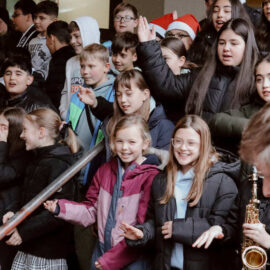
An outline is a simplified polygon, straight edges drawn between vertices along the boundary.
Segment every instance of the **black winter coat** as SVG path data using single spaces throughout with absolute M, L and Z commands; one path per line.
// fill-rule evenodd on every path
M 199 236 L 213 225 L 223 224 L 237 195 L 237 189 L 235 184 L 230 175 L 230 169 L 233 171 L 235 166 L 239 167 L 239 162 L 228 164 L 217 162 L 212 167 L 204 183 L 203 194 L 197 205 L 193 207 L 187 207 L 185 219 L 174 219 L 176 208 L 176 202 L 174 197 L 165 205 L 160 205 L 160 199 L 164 193 L 166 188 L 166 173 L 161 173 L 156 176 L 152 184 L 151 197 L 147 213 L 147 220 L 144 224 L 137 227 L 143 230 L 144 236 L 143 240 L 134 241 L 126 240 L 127 244 L 132 246 L 143 245 L 150 240 L 155 238 L 155 257 L 153 269 L 170 270 L 171 256 L 174 241 L 183 244 L 184 250 L 184 270 L 205 270 L 230 269 L 223 266 L 225 253 L 221 247 L 216 246 L 215 249 L 192 248 L 192 245 Z M 161 228 L 166 221 L 173 221 L 173 229 L 172 238 L 168 240 L 164 240 L 161 232 Z
M 20 187 L 22 186 L 24 177 L 25 168 L 26 168 L 29 157 L 28 153 L 24 151 L 18 152 L 9 157 L 8 150 L 8 143 L 1 141 L 0 144 L 0 224 L 2 224 L 2 216 L 11 209 L 13 209 L 18 204 L 20 196 Z
M 51 259 L 60 258 L 66 258 L 72 249 L 72 241 L 73 237 L 72 226 L 64 221 L 56 218 L 41 205 L 38 209 L 37 209 L 25 220 L 17 227 L 19 233 L 22 239 L 22 244 L 17 248 L 20 250 L 38 257 Z M 20 207 L 21 207 L 32 199 L 62 173 L 72 165 L 74 161 L 74 159 L 68 147 L 60 144 L 56 144 L 47 147 L 37 148 L 33 150 L 33 157 L 26 171 L 26 175 L 24 181 L 23 190 L 21 196 Z M 50 199 L 58 198 L 59 199 L 64 198 L 72 200 L 74 196 L 74 185 L 72 180 L 71 180 L 57 191 Z
M 64 85 L 66 77 L 66 64 L 67 60 L 68 60 L 75 55 L 73 48 L 69 46 L 66 46 L 62 48 L 53 53 L 50 62 L 49 67 L 49 71 L 48 76 L 43 86 L 46 93 L 52 102 L 54 106 L 58 109 L 60 104 L 61 94 L 61 92 L 64 87 Z
M 153 41 L 141 42 L 137 48 L 137 53 L 144 77 L 148 85 L 150 85 L 151 95 L 167 109 L 173 108 L 168 115 L 173 115 L 173 120 L 181 118 L 185 113 L 185 105 L 189 95 L 192 86 L 197 76 L 198 72 L 192 72 L 185 74 L 175 76 L 166 63 L 161 52 L 160 45 L 157 41 L 151 40 Z M 232 99 L 234 95 L 235 87 L 235 78 L 239 69 L 232 67 L 224 67 L 223 65 L 219 64 L 211 81 L 204 101 L 203 102 L 202 117 L 208 122 L 216 113 L 225 111 L 232 108 Z M 235 104 L 236 108 L 245 104 Z M 175 111 L 176 104 L 178 104 L 178 110 Z M 246 97 L 248 101 L 250 97 Z
M 28 113 L 36 109 L 44 107 L 52 109 L 56 112 L 56 110 L 49 98 L 46 94 L 39 89 L 32 86 L 29 86 L 24 93 L 12 99 L 8 99 L 5 104 L 5 107 L 20 107 L 22 108 Z

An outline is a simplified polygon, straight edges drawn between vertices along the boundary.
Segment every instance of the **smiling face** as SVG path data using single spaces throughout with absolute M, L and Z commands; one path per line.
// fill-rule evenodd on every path
M 76 31 L 72 31 L 70 35 L 71 35 L 70 45 L 72 46 L 76 54 L 80 54 L 82 52 L 83 48 L 83 44 L 81 35 L 80 30 L 74 30 Z
M 116 92 L 116 99 L 119 106 L 122 111 L 125 115 L 130 115 L 138 112 L 141 108 L 146 100 L 150 98 L 150 93 L 149 89 L 143 89 L 145 90 L 140 90 L 132 78 L 130 81 L 130 88 L 125 87 L 125 86 L 120 84 L 117 89 Z
M 114 141 L 114 148 L 117 155 L 121 160 L 124 164 L 126 169 L 133 161 L 139 164 L 144 160 L 143 154 L 143 151 L 147 149 L 149 143 L 147 140 L 143 140 L 142 132 L 138 126 L 136 125 L 129 126 L 131 127 L 121 129 L 117 131 Z
M 112 61 L 116 69 L 120 72 L 133 69 L 133 61 L 134 63 L 137 59 L 137 56 L 135 51 L 134 53 L 129 49 L 122 49 L 122 51 L 117 53 L 113 53 L 112 57 Z
M 7 92 L 9 93 L 12 98 L 13 98 L 23 93 L 24 93 L 27 88 L 33 81 L 33 77 L 25 71 L 16 66 L 12 67 L 10 65 L 5 71 L 3 76 Z
M 117 13 L 114 18 L 114 26 L 115 30 L 117 33 L 128 32 L 134 33 L 138 23 L 138 21 L 131 10 L 127 9 L 128 10 L 124 10 Z
M 217 51 L 219 59 L 223 65 L 228 66 L 236 66 L 240 65 L 243 59 L 245 51 L 245 42 L 243 38 L 239 35 L 237 35 L 234 31 L 230 29 L 227 29 L 222 32 L 218 41 L 218 44 Z
M 180 166 L 183 173 L 186 173 L 189 169 L 193 167 L 198 159 L 199 159 L 200 151 L 200 135 L 192 128 L 181 128 L 176 131 L 174 138 L 172 139 L 173 149 L 174 156 Z
M 256 85 L 257 91 L 259 95 L 264 101 L 269 102 L 270 102 L 270 63 L 265 61 L 263 61 L 257 66 L 256 71 Z
M 30 121 L 26 118 L 24 118 L 23 123 L 23 131 L 19 137 L 25 141 L 26 149 L 27 151 L 40 147 L 40 142 L 41 136 L 40 129 Z
M 213 8 L 213 12 L 212 17 L 213 25 L 217 32 L 218 32 L 225 23 L 231 19 L 232 15 L 232 8 L 231 4 L 229 0 L 218 0 L 214 6 Z
M 84 79 L 85 84 L 95 88 L 102 84 L 103 83 L 107 80 L 107 73 L 109 70 L 110 65 L 105 63 L 96 57 L 90 55 L 85 59 L 80 60 L 81 70 L 81 74 Z

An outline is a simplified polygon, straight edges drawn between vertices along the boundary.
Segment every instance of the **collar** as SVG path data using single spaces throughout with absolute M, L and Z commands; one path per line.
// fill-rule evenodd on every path
M 175 182 L 188 181 L 192 181 L 194 177 L 195 173 L 194 175 L 194 169 L 193 168 L 189 169 L 184 175 L 181 170 L 178 170 L 177 175 L 177 181 Z

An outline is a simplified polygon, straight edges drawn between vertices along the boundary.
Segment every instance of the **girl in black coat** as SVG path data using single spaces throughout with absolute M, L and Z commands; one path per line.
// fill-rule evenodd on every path
M 249 24 L 242 19 L 237 19 L 229 21 L 222 27 L 218 33 L 217 40 L 211 50 L 211 54 L 202 68 L 199 72 L 193 72 L 179 76 L 175 76 L 169 68 L 162 57 L 160 46 L 154 39 L 155 35 L 153 31 L 150 31 L 146 20 L 141 17 L 139 22 L 138 33 L 140 44 L 137 48 L 138 58 L 146 81 L 150 87 L 151 93 L 156 100 L 166 105 L 170 104 L 174 105 L 179 104 L 179 108 L 178 112 L 171 112 L 175 114 L 174 120 L 178 119 L 186 113 L 192 113 L 200 115 L 206 120 L 210 120 L 215 113 L 224 111 L 232 108 L 236 108 L 249 102 L 249 98 L 254 91 L 254 84 L 253 71 L 256 63 L 258 50 L 255 40 L 253 31 Z
M 20 135 L 23 129 L 23 124 L 22 126 L 23 118 L 25 113 L 23 109 L 19 108 L 7 108 L 0 114 L 0 225 L 2 222 L 2 218 L 5 213 L 16 206 L 19 200 L 21 187 L 23 182 L 24 174 L 28 159 L 28 155 L 25 149 L 24 141 L 20 139 Z M 0 268 L 4 270 L 10 269 L 13 259 L 16 253 L 16 249 L 5 244 L 2 240 L 0 243 L 0 254 L 5 254 L 5 256 L 0 256 Z
M 78 152 L 78 146 L 75 134 L 64 125 L 62 132 L 65 138 L 66 145 L 59 143 L 60 131 L 62 124 L 60 117 L 50 109 L 44 108 L 33 111 L 25 116 L 23 120 L 23 131 L 20 136 L 25 142 L 26 150 L 32 152 L 33 156 L 26 170 L 20 201 L 20 207 L 32 199 L 57 177 L 72 165 L 74 159 L 72 153 Z M 66 259 L 71 251 L 72 227 L 64 222 L 56 219 L 46 211 L 43 207 L 39 207 L 33 214 L 20 224 L 19 224 L 6 242 L 9 246 L 17 246 L 19 250 L 14 259 L 11 269 L 38 269 L 55 269 L 56 265 L 62 269 L 67 269 L 67 264 Z M 74 190 L 72 180 L 56 192 L 57 197 L 73 199 Z M 13 209 L 3 216 L 3 224 L 14 215 L 14 210 L 19 210 L 18 206 Z
M 214 224 L 221 224 L 225 219 L 237 194 L 237 189 L 230 175 L 239 164 L 239 162 L 232 164 L 225 164 L 218 161 L 218 156 L 213 148 L 211 144 L 210 133 L 206 123 L 200 117 L 193 115 L 188 115 L 180 120 L 176 125 L 171 142 L 170 156 L 166 171 L 156 176 L 153 182 L 149 207 L 147 213 L 147 221 L 142 225 L 133 227 L 124 223 L 122 225 L 123 234 L 128 239 L 127 243 L 132 246 L 143 245 L 155 238 L 155 257 L 153 269 L 183 269 L 194 270 L 225 269 L 220 255 L 221 249 L 218 248 L 208 251 L 192 248 L 192 244 L 195 238 L 200 235 L 204 228 L 209 228 Z

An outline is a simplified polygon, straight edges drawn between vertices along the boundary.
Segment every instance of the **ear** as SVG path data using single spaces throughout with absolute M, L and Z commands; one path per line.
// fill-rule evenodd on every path
M 135 52 L 132 56 L 132 60 L 133 62 L 137 61 L 137 53 Z
M 106 63 L 105 66 L 105 73 L 108 73 L 110 69 L 110 63 Z
M 143 90 L 144 96 L 143 102 L 144 101 L 150 98 L 150 90 L 146 88 L 146 89 Z
M 185 64 L 186 60 L 186 57 L 184 56 L 182 56 L 178 59 L 179 67 L 181 67 Z
M 44 127 L 40 127 L 39 130 L 39 139 L 43 139 L 45 137 L 46 133 L 46 131 Z
M 150 145 L 150 143 L 149 139 L 145 139 L 143 143 L 142 150 L 143 150 L 143 154 L 149 147 Z
M 31 75 L 27 75 L 27 86 L 31 85 L 33 83 L 34 77 Z

